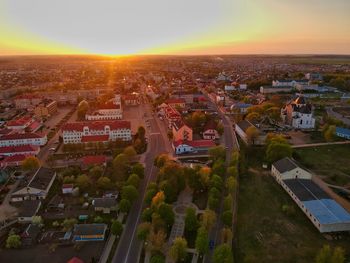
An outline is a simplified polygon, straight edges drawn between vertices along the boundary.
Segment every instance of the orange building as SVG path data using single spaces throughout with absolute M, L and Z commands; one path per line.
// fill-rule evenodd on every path
M 173 140 L 176 141 L 180 140 L 187 141 L 192 141 L 193 139 L 193 132 L 191 128 L 185 124 L 182 120 L 178 120 L 178 121 L 173 122 L 172 126 Z

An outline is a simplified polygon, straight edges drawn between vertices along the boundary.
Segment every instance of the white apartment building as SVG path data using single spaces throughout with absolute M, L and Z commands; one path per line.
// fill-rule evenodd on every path
M 27 145 L 42 146 L 46 144 L 47 142 L 47 137 L 46 135 L 42 135 L 35 133 L 13 133 L 15 134 L 10 134 L 4 135 L 0 137 L 0 147 L 13 146 Z
M 122 107 L 121 103 L 121 99 L 120 95 L 116 95 L 114 99 L 111 101 L 99 107 L 98 109 L 91 113 L 87 113 L 85 117 L 87 121 L 88 120 L 95 120 L 93 121 L 100 120 L 118 120 L 122 119 L 123 115 Z
M 120 140 L 124 141 L 128 141 L 132 140 L 131 125 L 129 121 L 124 121 L 117 120 L 113 121 L 105 121 L 83 122 L 77 122 L 67 123 L 62 127 L 62 131 L 63 143 L 66 144 L 70 143 L 75 144 L 89 142 L 104 142 Z

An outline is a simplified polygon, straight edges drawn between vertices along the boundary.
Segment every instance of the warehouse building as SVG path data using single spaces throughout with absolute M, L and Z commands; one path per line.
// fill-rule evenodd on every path
M 276 180 L 280 184 L 306 215 L 318 230 L 322 233 L 333 232 L 350 231 L 350 214 L 312 180 L 312 174 L 298 166 L 295 161 L 289 158 L 285 158 L 273 163 L 271 171 L 272 175 Z

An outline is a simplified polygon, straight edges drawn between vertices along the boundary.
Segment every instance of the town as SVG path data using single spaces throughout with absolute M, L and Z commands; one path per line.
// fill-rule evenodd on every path
M 311 262 L 326 250 L 336 258 L 350 259 L 350 56 L 312 56 L 224 55 L 217 56 L 129 56 L 116 58 L 95 56 L 33 56 L 0 58 L 0 262 L 67 263 L 166 263 L 277 262 Z

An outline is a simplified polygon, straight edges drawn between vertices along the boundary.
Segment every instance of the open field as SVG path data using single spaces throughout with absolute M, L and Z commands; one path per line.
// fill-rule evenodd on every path
M 249 173 L 241 178 L 238 211 L 238 221 L 237 244 L 236 252 L 237 262 L 314 262 L 314 258 L 318 251 L 325 244 L 329 244 L 333 247 L 340 246 L 345 249 L 348 257 L 350 253 L 350 236 L 343 236 L 341 240 L 327 241 L 317 230 L 292 200 L 274 180 L 268 175 L 262 175 L 259 173 Z M 290 211 L 289 215 L 281 210 L 283 205 L 287 205 Z
M 304 56 L 306 57 L 300 56 L 302 57 L 291 57 L 287 60 L 291 63 L 296 64 L 321 64 L 325 65 L 323 64 L 333 65 L 331 64 L 338 65 L 346 65 L 350 64 L 350 57 L 346 56 L 342 57 L 334 56 L 336 57 L 329 56 L 331 57 L 315 56 Z
M 303 165 L 307 168 L 311 170 L 316 174 L 322 177 L 325 182 L 342 186 L 350 186 L 350 145 L 331 145 L 329 146 L 316 147 L 297 149 L 296 151 L 295 158 Z

